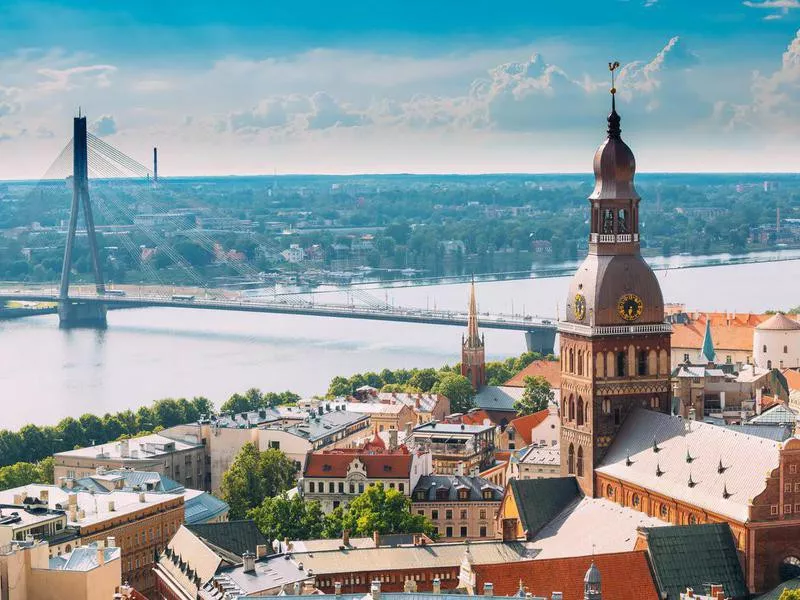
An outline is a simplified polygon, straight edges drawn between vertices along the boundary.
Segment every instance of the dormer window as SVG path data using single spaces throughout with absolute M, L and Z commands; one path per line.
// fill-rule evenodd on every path
M 493 493 L 491 489 L 485 489 L 483 492 L 483 498 L 487 500 L 492 500 L 493 498 Z
M 460 500 L 467 500 L 469 497 L 469 493 L 468 489 L 464 488 L 458 490 L 458 496 Z
M 390 472 L 392 469 L 391 465 L 384 465 L 383 467 L 383 471 L 386 472 Z
M 323 470 L 324 472 L 328 472 L 332 470 L 332 466 L 329 464 L 324 464 L 323 466 Z
M 439 500 L 444 500 L 448 499 L 449 495 L 449 493 L 447 489 L 441 488 L 436 490 L 436 498 Z
M 424 490 L 419 490 L 415 492 L 415 498 L 418 500 L 424 500 L 426 495 Z

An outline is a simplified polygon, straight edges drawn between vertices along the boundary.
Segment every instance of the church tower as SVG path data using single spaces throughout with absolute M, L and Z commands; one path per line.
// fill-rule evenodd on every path
M 602 459 L 628 414 L 637 406 L 669 413 L 670 399 L 670 325 L 665 322 L 663 297 L 656 276 L 640 255 L 639 198 L 634 186 L 635 161 L 632 151 L 621 139 L 620 117 L 615 106 L 614 71 L 620 64 L 609 64 L 612 74 L 612 103 L 606 138 L 594 155 L 595 188 L 590 197 L 589 253 L 571 280 L 564 318 L 559 323 L 561 371 L 562 375 L 560 452 L 562 475 L 575 475 L 585 494 L 594 495 L 594 469 Z
M 462 347 L 461 374 L 470 381 L 474 389 L 478 390 L 486 384 L 485 361 L 485 344 L 484 339 L 479 333 L 478 328 L 477 307 L 475 295 L 475 288 L 473 279 L 470 292 L 467 333 L 466 337 L 462 336 Z

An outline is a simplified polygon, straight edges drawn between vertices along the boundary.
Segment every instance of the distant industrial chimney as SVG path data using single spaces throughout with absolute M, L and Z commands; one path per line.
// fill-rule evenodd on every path
M 153 147 L 153 182 L 156 183 L 158 182 L 158 154 L 157 147 Z

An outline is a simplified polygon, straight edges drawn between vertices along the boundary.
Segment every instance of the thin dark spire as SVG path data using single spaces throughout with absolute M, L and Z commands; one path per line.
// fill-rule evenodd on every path
M 616 97 L 615 76 L 615 71 L 619 68 L 620 64 L 618 61 L 609 62 L 609 69 L 611 73 L 611 81 L 612 85 L 610 91 L 612 99 L 611 108 L 611 112 L 608 117 L 608 128 L 607 132 L 610 139 L 620 139 L 621 137 L 620 117 L 616 110 L 615 95 Z

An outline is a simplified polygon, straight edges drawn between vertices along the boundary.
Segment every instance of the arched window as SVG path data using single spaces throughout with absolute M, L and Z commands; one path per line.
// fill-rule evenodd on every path
M 584 425 L 584 403 L 581 397 L 579 397 L 577 403 L 577 425 Z
M 781 562 L 779 573 L 782 582 L 800 576 L 800 559 L 794 556 L 788 556 Z
M 608 484 L 606 490 L 606 494 L 609 499 L 613 499 L 615 495 L 615 491 L 613 486 L 610 484 Z
M 602 412 L 607 415 L 611 413 L 611 400 L 607 397 L 602 400 Z
M 577 363 L 577 374 L 579 375 L 583 375 L 584 358 L 583 356 L 584 354 L 582 350 L 578 350 L 577 357 L 578 358 Z
M 688 518 L 688 522 L 690 525 L 694 525 L 697 524 L 697 519 L 695 515 L 694 514 L 690 514 Z
M 788 353 L 788 346 L 785 345 L 783 348 L 783 352 L 784 354 Z
M 769 360 L 767 362 L 767 367 L 768 369 L 772 369 L 772 362 L 773 361 Z
M 634 493 L 632 499 L 632 503 L 633 507 L 638 508 L 640 504 L 640 498 L 638 494 Z
M 627 359 L 627 354 L 624 350 L 616 353 L 616 375 L 619 377 L 625 377 L 627 373 L 627 367 L 626 369 Z
M 637 369 L 638 375 L 641 376 L 647 375 L 647 364 L 648 360 L 647 357 L 647 353 L 645 350 L 641 350 L 638 352 Z
M 575 407 L 575 401 L 574 396 L 571 395 L 569 401 L 569 420 L 574 422 L 576 414 Z
M 617 217 L 618 233 L 624 234 L 629 233 L 629 228 L 627 214 L 627 210 L 623 209 L 619 209 Z
M 575 474 L 575 462 L 574 447 L 571 443 L 568 449 L 568 474 Z
M 651 409 L 658 410 L 660 407 L 660 400 L 658 396 L 652 396 L 650 401 L 650 405 Z
M 763 345 L 762 350 L 762 352 L 766 353 L 767 351 L 767 346 L 765 345 Z
M 582 477 L 584 473 L 583 470 L 583 451 L 582 446 L 579 446 L 577 454 L 577 476 Z
M 574 350 L 570 348 L 568 352 L 568 372 L 573 373 L 575 372 L 574 367 Z
M 669 510 L 666 504 L 661 504 L 660 509 L 660 514 L 662 519 L 668 519 L 669 517 Z

